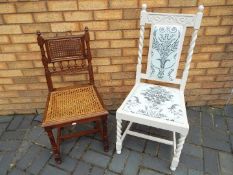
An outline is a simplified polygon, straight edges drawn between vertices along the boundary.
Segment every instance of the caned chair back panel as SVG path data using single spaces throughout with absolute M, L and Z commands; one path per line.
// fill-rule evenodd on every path
M 86 27 L 84 34 L 63 37 L 45 38 L 42 37 L 40 32 L 37 33 L 38 37 L 37 36 L 38 44 L 40 47 L 42 57 L 42 61 L 44 66 L 46 78 L 48 86 L 49 92 L 54 90 L 52 81 L 51 76 L 54 75 L 71 74 L 78 73 L 81 71 L 88 71 L 89 75 L 90 84 L 94 84 L 93 71 L 91 61 L 92 58 L 91 55 L 89 43 L 89 33 Z
M 84 37 L 67 37 L 69 38 L 65 38 L 53 39 L 45 40 L 46 51 L 47 51 L 49 61 L 52 62 L 66 59 L 70 59 L 70 57 L 84 58 L 85 56 L 85 48 Z
M 198 30 L 200 26 L 203 13 L 203 6 L 199 6 L 197 14 L 180 14 L 158 13 L 146 12 L 146 6 L 144 4 L 141 12 L 140 25 L 140 34 L 139 45 L 138 60 L 136 82 L 137 83 L 141 81 L 141 79 L 146 79 L 160 81 L 169 83 L 180 84 L 180 90 L 184 90 L 186 83 L 188 75 L 189 70 Z M 177 70 L 179 65 L 179 61 L 181 53 L 186 30 L 187 27 L 192 27 L 194 28 L 186 60 L 186 63 L 181 80 L 177 78 Z M 141 66 L 144 36 L 145 24 L 151 24 L 151 30 L 149 48 L 147 66 L 146 73 L 141 73 Z

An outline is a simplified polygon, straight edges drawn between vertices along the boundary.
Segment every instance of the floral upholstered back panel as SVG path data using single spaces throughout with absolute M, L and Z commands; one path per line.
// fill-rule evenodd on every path
M 168 82 L 172 82 L 176 80 L 176 76 L 179 63 L 180 53 L 181 55 L 182 46 L 184 38 L 184 30 L 183 26 L 175 25 L 152 25 L 151 32 L 150 41 L 150 45 L 148 57 L 147 75 L 149 79 L 161 80 L 162 81 Z

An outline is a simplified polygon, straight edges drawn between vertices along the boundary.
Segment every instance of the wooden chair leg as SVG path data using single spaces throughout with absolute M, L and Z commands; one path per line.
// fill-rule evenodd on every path
M 61 132 L 62 128 L 58 128 L 57 131 L 57 146 L 58 150 L 60 150 L 61 138 Z
M 107 127 L 107 116 L 103 118 L 102 119 L 102 124 L 103 132 L 102 136 L 104 147 L 104 151 L 107 152 L 109 151 L 109 144 L 108 140 Z
M 45 130 L 47 133 L 52 147 L 53 153 L 54 154 L 56 163 L 60 164 L 61 163 L 61 159 L 60 152 L 58 145 L 56 143 L 53 133 L 51 128 L 45 128 Z
M 170 168 L 172 171 L 175 171 L 178 165 L 179 161 L 179 160 L 181 153 L 186 137 L 186 135 L 184 135 L 180 134 L 180 138 L 178 139 L 178 143 L 176 148 L 175 153 L 173 157 L 172 162 Z

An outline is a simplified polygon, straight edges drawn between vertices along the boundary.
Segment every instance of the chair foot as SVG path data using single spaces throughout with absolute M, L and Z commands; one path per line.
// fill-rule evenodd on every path
M 109 151 L 109 145 L 104 145 L 104 151 L 107 152 Z
M 121 150 L 115 151 L 117 152 L 117 154 L 121 154 Z
M 116 150 L 117 154 L 121 154 L 122 146 L 122 144 L 116 143 Z
M 55 161 L 57 164 L 61 164 L 62 162 L 60 155 L 56 155 L 58 156 L 55 156 Z
M 172 171 L 175 171 L 178 165 L 179 161 L 178 159 L 174 158 L 173 158 L 170 168 Z

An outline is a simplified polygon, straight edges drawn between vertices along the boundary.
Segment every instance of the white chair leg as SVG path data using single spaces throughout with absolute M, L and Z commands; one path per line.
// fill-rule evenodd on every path
M 175 154 L 176 150 L 176 132 L 173 132 L 173 154 Z
M 116 148 L 117 154 L 121 154 L 122 144 L 122 139 L 121 141 L 122 135 L 121 136 L 122 132 L 122 120 L 118 119 L 117 120 L 117 135 Z
M 184 135 L 180 134 L 180 138 L 178 139 L 178 143 L 176 148 L 175 153 L 173 157 L 173 158 L 170 168 L 172 171 L 175 171 L 178 165 L 180 156 L 183 146 L 184 143 L 186 138 L 186 135 Z

